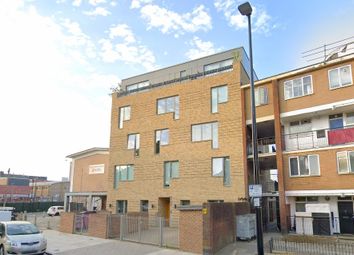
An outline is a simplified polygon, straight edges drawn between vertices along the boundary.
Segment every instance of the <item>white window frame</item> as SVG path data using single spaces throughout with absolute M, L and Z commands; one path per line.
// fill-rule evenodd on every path
M 255 90 L 255 106 L 259 106 L 266 105 L 269 103 L 268 92 L 268 88 L 264 86 L 262 87 L 257 87 Z M 262 95 L 261 91 L 263 91 L 264 98 L 263 96 L 263 99 L 261 95 Z
M 353 115 L 353 118 L 354 118 L 354 113 L 354 112 L 347 112 L 349 113 L 345 113 L 345 126 L 349 126 L 354 125 L 354 119 L 353 119 L 353 122 L 349 122 L 348 119 L 349 119 L 348 114 L 349 114 Z
M 350 160 L 350 154 L 353 153 L 354 155 L 354 151 L 341 151 L 336 153 L 337 167 L 337 172 L 339 175 L 346 174 L 354 174 L 354 164 L 352 167 Z M 339 164 L 338 155 L 340 155 L 341 154 L 345 154 L 347 163 L 347 171 L 345 172 L 340 172 L 339 169 Z
M 229 95 L 228 90 L 228 86 L 226 85 L 220 85 L 222 86 L 212 87 L 211 90 L 211 112 L 213 113 L 217 113 L 218 111 L 218 105 L 220 104 L 227 103 L 228 101 Z M 226 98 L 225 100 L 221 100 L 220 97 L 220 92 L 218 92 L 222 89 L 225 89 L 226 91 Z M 213 101 L 215 95 L 216 97 L 215 99 L 216 103 L 217 104 L 213 105 L 214 99 Z M 216 93 L 213 93 L 214 92 Z
M 119 129 L 122 129 L 123 128 L 123 124 L 126 120 L 127 121 L 131 119 L 131 106 L 121 106 L 123 107 L 119 107 L 119 121 L 118 125 Z M 126 109 L 129 108 L 129 116 L 125 116 L 127 115 L 126 113 Z
M 305 96 L 312 95 L 313 93 L 313 82 L 312 75 L 307 75 L 305 76 L 299 77 L 295 79 L 285 81 L 283 84 L 284 88 L 284 99 L 287 100 L 295 98 L 297 98 Z M 298 96 L 294 96 L 294 81 L 300 79 L 301 81 L 302 88 L 303 94 Z M 311 92 L 307 94 L 304 93 L 304 78 L 307 78 L 305 77 L 310 77 L 311 83 Z M 292 96 L 291 97 L 287 97 L 286 91 L 286 87 L 287 83 L 289 84 L 291 83 L 292 92 Z
M 289 176 L 292 177 L 306 177 L 315 176 L 319 176 L 321 175 L 320 162 L 319 155 L 317 154 L 312 154 L 310 155 L 305 155 L 293 156 L 289 157 L 288 161 L 289 169 Z M 307 175 L 302 175 L 301 173 L 300 166 L 300 162 L 299 157 L 306 157 L 307 162 L 309 169 L 309 174 Z M 318 174 L 311 174 L 312 171 L 310 165 L 309 161 L 309 157 L 311 157 L 313 156 L 317 157 L 318 170 Z M 298 159 L 297 160 L 298 174 L 296 175 L 292 175 L 291 170 L 291 165 L 290 160 L 294 158 Z
M 352 65 L 344 65 L 346 66 L 341 66 L 336 68 L 330 69 L 328 71 L 328 85 L 330 90 L 338 89 L 341 88 L 353 85 L 352 71 L 351 66 Z M 343 85 L 342 82 L 340 69 L 345 67 L 349 67 L 351 82 L 348 84 Z M 333 72 L 331 71 L 336 71 L 338 72 L 339 82 L 340 83 L 338 87 L 331 87 L 330 78 L 330 72 Z
M 144 81 L 137 83 L 129 85 L 126 86 L 126 91 L 130 92 L 130 91 L 138 89 L 149 86 L 150 84 L 149 80 L 145 80 L 147 81 Z
M 128 150 L 138 150 L 140 147 L 140 134 L 138 133 L 134 133 L 132 134 L 128 134 L 127 147 Z M 132 137 L 130 136 L 134 136 L 134 143 L 133 147 L 129 146 L 130 145 L 129 142 L 129 137 Z
M 162 98 L 157 99 L 156 104 L 156 111 L 158 115 L 160 115 L 170 113 L 174 113 L 174 119 L 179 119 L 180 105 L 179 96 L 177 95 L 175 96 L 173 96 Z M 170 100 L 173 99 L 173 111 L 168 111 L 167 102 L 169 100 Z M 165 108 L 163 112 L 160 112 L 159 109 L 159 102 L 164 102 Z
M 213 149 L 217 149 L 219 147 L 218 144 L 218 131 L 219 127 L 218 126 L 218 122 L 211 122 L 207 123 L 193 124 L 191 127 L 191 138 L 192 142 L 213 141 L 212 142 L 212 147 Z M 203 129 L 206 129 L 205 125 L 210 125 L 210 135 L 211 135 L 210 139 L 203 139 Z M 194 127 L 196 128 L 200 128 L 201 132 L 200 139 L 194 139 L 193 132 Z

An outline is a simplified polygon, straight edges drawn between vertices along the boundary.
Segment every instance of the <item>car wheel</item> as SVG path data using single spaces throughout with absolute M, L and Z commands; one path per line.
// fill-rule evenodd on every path
M 0 255 L 5 255 L 4 247 L 1 245 L 0 248 Z
M 59 216 L 59 212 L 58 212 L 54 214 L 56 215 L 54 216 Z

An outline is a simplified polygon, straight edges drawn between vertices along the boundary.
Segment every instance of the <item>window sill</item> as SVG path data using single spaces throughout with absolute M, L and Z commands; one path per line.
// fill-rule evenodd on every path
M 351 84 L 342 85 L 338 87 L 333 88 L 332 89 L 328 83 L 329 89 L 329 90 L 333 91 L 334 90 L 340 89 L 354 85 L 352 84 L 354 83 L 349 83 Z
M 292 100 L 292 99 L 296 99 L 309 96 L 313 95 L 314 94 L 312 91 L 312 93 L 305 95 L 293 97 L 285 99 L 285 96 L 284 99 L 285 101 Z
M 291 178 L 301 178 L 316 177 L 321 177 L 321 175 L 305 175 L 307 176 L 303 175 L 305 176 L 288 176 Z
M 338 171 L 338 175 L 354 175 L 354 172 L 350 172 L 340 173 Z

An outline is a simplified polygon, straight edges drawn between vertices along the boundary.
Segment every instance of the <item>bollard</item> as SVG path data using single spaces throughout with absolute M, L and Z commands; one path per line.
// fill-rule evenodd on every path
M 38 227 L 37 224 L 37 215 L 35 215 L 34 218 L 34 225 Z

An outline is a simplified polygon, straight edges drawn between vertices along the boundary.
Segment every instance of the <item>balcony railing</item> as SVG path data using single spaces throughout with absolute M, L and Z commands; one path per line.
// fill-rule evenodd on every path
M 348 126 L 338 129 L 324 129 L 316 130 L 305 132 L 298 133 L 288 134 L 283 135 L 284 149 L 286 151 L 302 150 L 307 149 L 319 148 L 344 144 L 354 143 L 354 126 Z
M 258 153 L 263 154 L 271 153 L 275 153 L 276 151 L 275 137 L 267 137 L 265 138 L 261 138 L 257 140 Z M 250 140 L 248 143 L 247 151 L 247 155 L 253 155 L 252 143 Z

